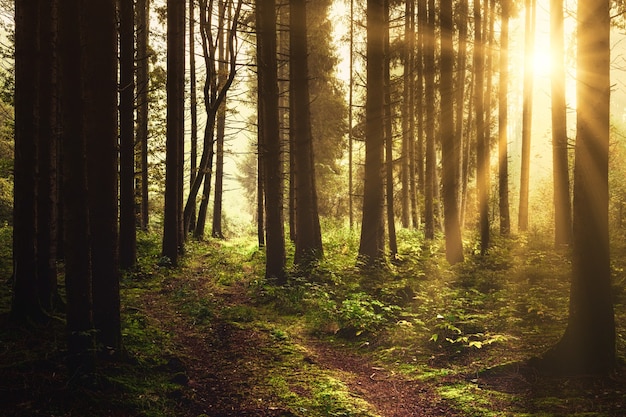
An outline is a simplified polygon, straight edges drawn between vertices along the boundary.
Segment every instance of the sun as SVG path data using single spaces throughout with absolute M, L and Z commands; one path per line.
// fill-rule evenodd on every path
M 533 66 L 533 71 L 536 77 L 548 77 L 551 75 L 552 67 L 552 58 L 549 47 L 542 46 L 541 44 L 538 44 L 535 49 L 532 62 Z

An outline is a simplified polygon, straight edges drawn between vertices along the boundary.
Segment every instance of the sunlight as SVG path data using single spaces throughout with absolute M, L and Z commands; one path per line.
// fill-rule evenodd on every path
M 538 42 L 535 50 L 533 56 L 533 71 L 536 77 L 548 77 L 551 75 L 552 65 L 552 59 L 549 47 L 545 47 L 545 43 Z

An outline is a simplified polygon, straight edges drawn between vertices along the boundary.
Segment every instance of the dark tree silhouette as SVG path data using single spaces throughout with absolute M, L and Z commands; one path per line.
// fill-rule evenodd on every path
M 366 264 L 372 265 L 384 260 L 384 226 L 383 215 L 384 193 L 382 172 L 384 136 L 384 125 L 383 121 L 384 113 L 384 35 L 387 18 L 385 15 L 384 0 L 367 0 L 367 45 L 366 50 L 367 82 L 365 136 L 366 147 L 364 189 L 359 255 Z
M 499 129 L 498 144 L 498 159 L 499 199 L 500 233 L 503 237 L 510 234 L 510 228 L 509 182 L 508 167 L 508 94 L 509 74 L 508 70 L 509 62 L 508 56 L 509 52 L 509 38 L 510 0 L 501 0 L 501 35 L 500 39 L 499 76 L 498 109 L 498 125 Z

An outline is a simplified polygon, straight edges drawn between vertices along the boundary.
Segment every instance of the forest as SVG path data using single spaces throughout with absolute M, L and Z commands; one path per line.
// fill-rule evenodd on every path
M 426 417 L 626 416 L 626 47 L 626 2 L 611 0 L 0 0 L 0 416 L 297 416 Z

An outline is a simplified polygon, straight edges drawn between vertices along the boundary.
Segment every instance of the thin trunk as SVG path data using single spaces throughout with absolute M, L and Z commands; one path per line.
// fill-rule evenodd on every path
M 386 191 L 386 206 L 387 222 L 389 241 L 389 252 L 391 259 L 396 259 L 398 251 L 395 225 L 394 202 L 394 188 L 393 165 L 393 138 L 392 123 L 391 100 L 390 54 L 389 37 L 389 0 L 384 0 L 384 14 L 386 21 L 384 46 L 385 50 L 384 65 L 384 97 L 385 151 L 385 163 L 386 177 L 385 181 Z
M 465 117 L 465 104 L 466 96 L 465 92 L 466 88 L 467 58 L 468 22 L 468 0 L 461 0 L 456 11 L 458 38 L 457 66 L 454 98 L 456 107 L 455 109 L 454 130 L 455 141 L 459 149 L 458 182 L 462 185 L 463 177 L 462 171 L 465 158 L 463 152 L 464 146 L 468 139 L 463 133 Z M 460 222 L 462 226 L 462 219 L 462 186 L 459 185 L 458 194 Z
M 571 207 L 569 187 L 569 170 L 567 140 L 565 82 L 566 75 L 564 67 L 563 22 L 563 0 L 550 0 L 551 32 L 552 76 L 551 82 L 552 120 L 553 169 L 554 189 L 555 224 L 555 245 L 571 244 L 572 234 L 572 228 Z
M 474 20 L 475 24 L 474 61 L 475 83 L 474 100 L 476 119 L 476 133 L 477 183 L 478 193 L 480 237 L 481 254 L 485 254 L 489 246 L 489 188 L 488 151 L 489 147 L 486 141 L 484 115 L 484 48 L 482 34 L 482 26 L 481 5 L 480 0 L 474 0 Z
M 348 139 L 349 187 L 348 193 L 349 205 L 349 226 L 351 231 L 353 229 L 354 221 L 354 205 L 353 166 L 353 146 L 354 139 L 353 134 L 353 110 L 354 88 L 353 70 L 354 66 L 354 0 L 350 0 L 350 29 L 349 74 L 349 92 L 348 115 Z
M 126 269 L 130 268 L 136 264 L 136 228 L 135 205 L 135 153 L 134 120 L 135 77 L 134 62 L 134 6 L 132 0 L 123 0 L 119 2 L 120 60 L 120 107 L 119 111 L 120 131 L 120 216 L 119 220 L 120 234 L 119 238 L 120 246 L 120 267 Z
M 499 183 L 499 203 L 500 225 L 500 234 L 503 236 L 508 236 L 511 230 L 510 223 L 508 158 L 508 93 L 509 73 L 508 69 L 509 63 L 508 52 L 509 46 L 509 14 L 510 0 L 503 0 L 501 7 L 501 37 L 500 44 L 499 69 L 500 73 L 499 80 L 499 100 L 498 107 L 499 111 L 498 115 L 499 137 L 498 143 L 499 151 L 499 169 L 498 173 Z
M 522 148 L 521 163 L 520 186 L 520 197 L 518 219 L 518 227 L 520 231 L 527 231 L 529 226 L 529 191 L 530 169 L 530 154 L 532 122 L 533 83 L 534 79 L 533 69 L 532 65 L 534 52 L 534 33 L 536 0 L 525 0 L 526 17 L 525 20 L 525 48 L 524 71 L 523 101 L 522 118 Z
M 139 221 L 140 227 L 143 231 L 147 231 L 149 222 L 148 169 L 148 143 L 149 83 L 149 55 L 148 51 L 149 35 L 149 18 L 150 0 L 137 0 L 136 11 L 137 25 L 137 74 L 136 78 L 137 86 L 137 136 L 136 140 L 140 147 L 138 162 L 138 169 L 140 173 L 140 177 L 139 186 L 136 191 L 138 201 L 140 206 L 139 215 Z
M 410 198 L 410 143 L 413 139 L 413 135 L 410 129 L 412 126 L 410 119 L 414 116 L 411 110 L 413 103 L 413 85 L 412 81 L 414 76 L 413 71 L 413 29 L 411 23 L 414 10 L 414 0 L 407 0 L 405 7 L 405 23 L 404 32 L 405 44 L 403 50 L 403 93 L 402 116 L 402 143 L 401 166 L 401 208 L 402 206 L 401 216 L 402 228 L 410 228 L 411 213 Z
M 198 149 L 197 96 L 197 81 L 195 55 L 195 0 L 189 0 L 189 45 L 190 53 L 189 57 L 190 69 L 190 121 L 191 125 L 190 140 L 190 187 L 192 186 L 197 175 Z M 189 229 L 194 229 L 196 224 L 196 207 L 194 203 L 191 208 Z M 189 231 L 185 229 L 185 234 Z
M 425 195 L 425 227 L 424 231 L 426 239 L 434 239 L 435 231 L 435 197 L 437 184 L 436 179 L 436 160 L 435 137 L 435 44 L 435 0 L 428 0 L 428 4 L 427 25 L 425 33 L 424 54 L 424 74 L 425 88 L 426 126 L 425 133 L 426 139 L 424 185 Z

